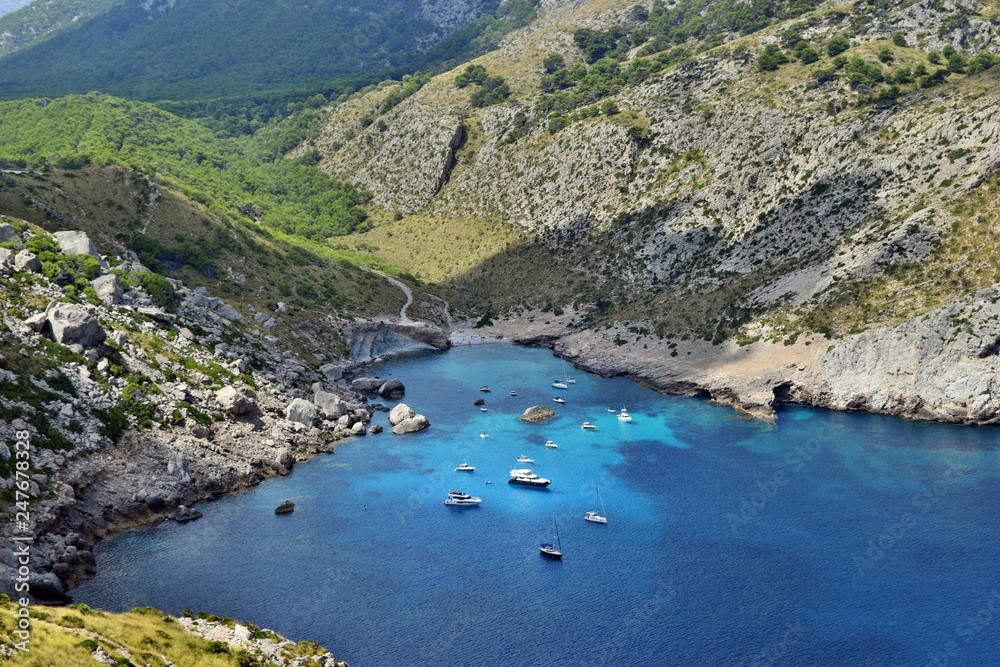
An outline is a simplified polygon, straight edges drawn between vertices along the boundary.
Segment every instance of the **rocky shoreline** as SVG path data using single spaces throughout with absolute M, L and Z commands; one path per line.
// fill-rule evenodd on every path
M 598 332 L 578 330 L 568 325 L 577 314 L 571 312 L 559 318 L 536 314 L 474 330 L 460 329 L 452 332 L 452 342 L 477 338 L 478 342 L 508 342 L 549 348 L 581 370 L 607 377 L 624 376 L 658 392 L 696 397 L 729 406 L 754 417 L 773 420 L 782 403 L 845 411 L 863 411 L 908 419 L 967 425 L 994 425 L 1000 421 L 1000 290 L 987 289 L 892 327 L 876 329 L 836 340 L 817 335 L 799 337 L 794 343 L 759 341 L 742 346 L 732 340 L 716 345 L 700 340 L 664 340 L 636 335 L 623 325 Z

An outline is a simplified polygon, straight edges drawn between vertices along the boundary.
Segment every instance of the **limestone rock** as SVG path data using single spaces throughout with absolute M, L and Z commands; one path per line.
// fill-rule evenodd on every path
M 109 274 L 97 278 L 91 282 L 97 294 L 97 297 L 107 306 L 122 304 L 123 294 L 123 290 L 121 284 L 117 275 Z
M 227 386 L 217 392 L 216 399 L 221 406 L 230 414 L 234 416 L 238 416 L 255 413 L 257 408 L 254 396 L 248 395 L 253 392 L 244 393 L 231 386 Z
M 520 417 L 521 421 L 532 422 L 538 422 L 555 416 L 555 412 L 550 408 L 546 406 L 533 406 L 526 409 Z
M 109 665 L 117 665 L 118 663 L 104 648 L 99 646 L 91 655 L 94 660 L 99 663 Z
M 407 419 L 415 417 L 416 413 L 408 405 L 401 403 L 394 407 L 390 413 L 389 418 L 390 424 L 394 426 Z
M 203 516 L 201 512 L 195 509 L 180 505 L 176 510 L 174 518 L 176 522 L 184 522 L 196 519 Z
M 417 414 L 414 416 L 403 420 L 393 426 L 391 431 L 395 434 L 404 434 L 417 432 L 428 428 L 430 425 L 429 420 L 423 415 Z
M 275 509 L 275 514 L 285 514 L 293 512 L 295 507 L 294 503 L 289 500 L 286 500 Z
M 51 330 L 52 336 L 55 341 L 65 345 L 78 344 L 88 347 L 93 347 L 103 342 L 107 334 L 98 322 L 85 307 L 75 304 L 59 303 L 49 308 L 47 317 L 48 321 L 47 329 Z
M 41 263 L 36 254 L 26 250 L 21 250 L 15 255 L 14 262 L 14 267 L 16 271 L 27 271 L 37 273 L 41 271 Z
M 330 420 L 336 420 L 347 414 L 347 406 L 341 401 L 340 397 L 332 393 L 323 391 L 317 391 L 314 395 L 313 402 L 318 409 L 320 415 L 323 419 Z
M 359 421 L 354 424 L 351 428 L 351 435 L 366 435 L 365 424 Z
M 405 385 L 398 379 L 393 379 L 386 382 L 379 387 L 377 392 L 380 397 L 394 399 L 398 399 L 403 397 L 405 392 Z
M 351 383 L 351 389 L 357 392 L 366 394 L 376 392 L 384 383 L 384 381 L 378 378 L 369 377 L 355 378 Z
M 0 243 L 15 240 L 19 238 L 19 236 L 12 226 L 8 224 L 0 224 Z
M 52 235 L 57 244 L 60 246 L 60 251 L 64 254 L 99 256 L 97 249 L 86 233 L 82 231 L 58 231 Z
M 383 432 L 383 428 L 380 424 L 375 424 L 369 428 L 368 432 L 373 435 L 378 434 Z
M 14 252 L 6 248 L 0 248 L 0 275 L 7 276 L 12 275 L 15 265 L 15 256 Z
M 291 421 L 303 424 L 307 426 L 313 426 L 318 418 L 318 411 L 316 406 L 312 403 L 306 400 L 300 398 L 296 398 L 286 407 L 285 414 L 285 418 Z
M 167 471 L 168 475 L 176 476 L 181 482 L 186 484 L 191 481 L 189 462 L 187 455 L 181 452 L 173 451 L 167 453 Z

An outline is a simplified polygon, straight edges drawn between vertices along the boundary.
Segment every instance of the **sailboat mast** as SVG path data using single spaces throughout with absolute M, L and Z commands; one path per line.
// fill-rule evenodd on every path
M 561 541 L 558 534 L 556 522 L 554 516 L 554 511 L 552 516 L 553 520 L 554 537 L 558 547 L 558 548 L 561 553 Z
M 599 483 L 595 481 L 595 484 L 597 488 L 597 494 L 600 508 L 601 512 L 601 516 L 606 517 L 606 513 L 604 508 L 602 499 L 600 495 L 599 487 Z

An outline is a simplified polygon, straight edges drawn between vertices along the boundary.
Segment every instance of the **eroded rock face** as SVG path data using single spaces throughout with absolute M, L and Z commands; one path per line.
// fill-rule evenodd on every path
M 546 406 L 534 406 L 526 409 L 520 417 L 521 421 L 532 422 L 538 422 L 555 416 L 555 412 L 550 408 Z
M 83 305 L 59 303 L 52 306 L 47 312 L 48 327 L 54 340 L 65 345 L 79 344 L 86 348 L 94 347 L 106 340 L 106 333 L 97 320 Z

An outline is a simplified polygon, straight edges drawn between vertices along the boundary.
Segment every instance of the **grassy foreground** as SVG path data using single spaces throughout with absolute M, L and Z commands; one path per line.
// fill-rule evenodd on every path
M 14 617 L 19 608 L 4 596 L 0 600 L 0 643 L 10 654 L 4 664 L 46 667 L 99 664 L 91 654 L 100 647 L 122 666 L 162 665 L 171 663 L 179 667 L 247 667 L 264 663 L 249 651 L 229 646 L 223 642 L 206 640 L 186 630 L 177 619 L 152 608 L 137 608 L 123 615 L 90 609 L 84 604 L 64 608 L 50 607 L 30 607 L 30 638 L 27 652 L 14 648 L 22 639 L 14 634 L 20 620 Z M 306 665 L 324 665 L 318 658 L 328 652 L 312 641 L 303 641 L 283 648 L 282 654 L 288 662 L 297 657 L 306 657 Z M 243 624 L 258 638 L 268 638 L 278 645 L 284 638 L 249 624 Z M 206 622 L 217 621 L 230 626 L 236 624 L 233 619 L 198 614 Z

